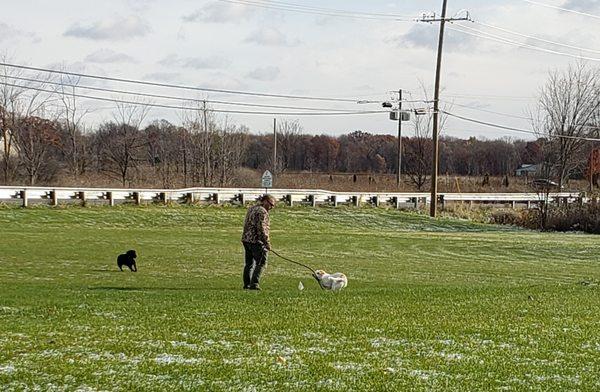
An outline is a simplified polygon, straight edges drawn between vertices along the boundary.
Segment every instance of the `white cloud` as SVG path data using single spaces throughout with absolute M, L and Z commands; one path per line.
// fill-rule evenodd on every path
M 600 0 L 567 0 L 563 5 L 564 8 L 572 9 L 577 11 L 586 12 L 590 12 L 600 10 Z
M 79 23 L 73 25 L 63 34 L 66 36 L 96 40 L 109 40 L 113 41 L 124 40 L 128 40 L 132 38 L 145 36 L 151 31 L 151 27 L 145 20 L 138 16 L 131 16 L 127 17 L 118 17 L 95 22 L 87 25 L 83 25 Z
M 234 77 L 220 72 L 216 72 L 207 76 L 204 80 L 200 80 L 197 84 L 198 86 L 206 88 L 222 89 L 239 90 L 247 89 L 247 85 L 242 82 Z
M 220 69 L 227 68 L 231 64 L 231 60 L 220 56 L 198 57 L 180 57 L 175 54 L 172 54 L 167 56 L 159 62 L 160 65 L 167 66 L 175 66 L 184 68 L 203 69 Z
M 186 22 L 198 22 L 221 23 L 229 23 L 250 18 L 254 13 L 254 9 L 251 7 L 239 4 L 214 2 L 204 6 L 204 7 L 188 15 L 181 17 Z
M 438 45 L 439 34 L 439 30 L 436 25 L 422 24 L 412 26 L 407 33 L 387 40 L 388 42 L 392 42 L 401 47 L 436 49 Z M 453 51 L 464 49 L 473 45 L 474 41 L 470 36 L 454 31 L 447 31 L 444 40 L 444 50 Z
M 292 40 L 288 39 L 286 35 L 277 29 L 270 27 L 262 27 L 249 35 L 244 41 L 248 43 L 253 43 L 264 46 L 284 46 L 288 47 L 300 45 L 300 40 Z
M 179 80 L 182 74 L 178 73 L 166 72 L 155 72 L 157 73 L 152 73 L 144 75 L 142 79 L 146 80 L 162 82 L 167 82 L 171 83 Z
M 273 66 L 269 66 L 265 67 L 257 68 L 247 74 L 249 78 L 261 81 L 273 81 L 278 77 L 280 73 L 280 68 Z
M 85 57 L 84 61 L 94 63 L 136 63 L 137 61 L 132 57 L 126 54 L 122 53 L 116 52 L 110 49 L 100 49 L 90 54 Z
M 22 38 L 30 39 L 34 42 L 39 42 L 40 38 L 34 33 L 20 30 L 13 27 L 5 23 L 0 22 L 0 42 L 5 41 L 17 41 Z

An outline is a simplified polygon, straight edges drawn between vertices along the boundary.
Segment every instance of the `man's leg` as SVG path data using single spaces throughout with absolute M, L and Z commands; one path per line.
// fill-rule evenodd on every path
M 251 287 L 258 288 L 259 286 L 260 279 L 265 270 L 267 263 L 267 254 L 268 252 L 264 246 L 260 244 L 251 244 L 253 257 L 256 263 L 251 279 Z
M 254 263 L 253 253 L 252 252 L 251 245 L 247 243 L 243 243 L 245 251 L 245 264 L 243 272 L 243 278 L 244 288 L 249 288 L 251 284 L 252 270 Z

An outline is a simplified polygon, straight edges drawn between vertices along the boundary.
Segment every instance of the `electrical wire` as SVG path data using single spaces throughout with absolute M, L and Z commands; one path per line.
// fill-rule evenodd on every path
M 487 95 L 465 94 L 444 94 L 445 97 L 449 97 L 461 99 L 482 98 L 493 100 L 532 100 L 537 99 L 532 96 L 531 97 L 525 96 L 511 96 L 491 95 Z
M 28 78 L 6 75 L 0 75 L 0 80 L 5 79 L 11 79 L 36 83 L 53 85 L 61 87 L 67 87 L 85 90 L 106 92 L 118 94 L 130 95 L 147 98 L 155 98 L 190 102 L 201 103 L 216 104 L 232 106 L 252 107 L 265 108 L 302 110 L 315 111 L 336 111 L 343 112 L 356 111 L 361 112 L 364 110 L 354 110 L 346 108 L 323 108 L 281 105 L 275 105 L 251 103 L 237 102 L 208 99 L 200 99 L 185 97 L 146 93 L 127 90 L 112 89 L 60 82 Z M 355 103 L 360 104 L 378 104 L 382 101 L 376 101 L 362 100 Z M 427 101 L 419 100 L 402 100 L 403 103 L 427 103 Z
M 467 117 L 459 115 L 443 110 L 439 110 L 439 112 L 455 118 L 461 119 L 461 120 L 486 126 L 501 129 L 507 130 L 515 132 L 531 134 L 538 136 L 540 136 L 540 133 L 530 130 L 519 128 L 512 127 L 488 122 Z M 553 135 L 559 138 L 579 140 L 589 141 L 596 142 L 600 142 L 600 138 L 594 138 L 584 137 L 565 135 Z
M 504 28 L 477 21 L 472 21 L 472 22 L 480 25 L 486 27 L 507 33 L 542 42 L 558 46 L 560 46 L 572 49 L 577 50 L 600 54 L 600 50 L 597 50 L 580 47 L 562 43 L 537 37 L 521 33 Z
M 350 18 L 354 19 L 398 21 L 411 21 L 408 19 L 402 19 L 402 17 L 392 15 L 367 13 L 339 10 L 337 11 L 325 9 L 321 10 L 313 10 L 309 8 L 305 8 L 302 6 L 281 5 L 249 0 L 217 0 L 219 1 L 232 4 L 236 4 L 255 7 L 282 11 L 325 16 Z
M 85 78 L 100 80 L 134 84 L 194 91 L 209 92 L 238 95 L 288 99 L 307 100 L 341 102 L 350 102 L 354 103 L 358 100 L 353 99 L 326 97 L 296 95 L 278 94 L 263 93 L 255 92 L 232 90 L 208 88 L 180 85 L 129 79 L 95 75 L 57 70 L 45 68 L 21 65 L 4 62 L 0 62 L 0 66 L 47 73 L 67 75 Z
M 459 104 L 451 101 L 441 100 L 440 101 L 450 105 L 479 111 L 483 112 L 511 118 L 527 120 L 531 119 L 528 117 L 510 114 L 504 113 L 499 112 L 486 109 L 468 105 Z
M 359 115 L 389 113 L 385 110 L 371 111 L 328 112 L 277 112 L 255 111 L 226 110 L 222 109 L 213 109 L 211 108 L 203 109 L 181 106 L 168 105 L 118 99 L 71 93 L 70 93 L 68 94 L 71 96 L 87 99 L 109 102 L 151 107 L 173 109 L 190 111 L 205 110 L 210 112 L 221 113 L 256 115 L 271 115 L 294 116 L 325 116 L 348 115 Z M 49 90 L 38 88 L 31 86 L 21 86 L 0 81 L 0 85 L 20 88 L 53 94 L 57 94 L 57 90 Z
M 283 1 L 267 0 L 242 0 L 242 1 L 259 3 L 272 4 L 310 10 L 322 11 L 339 13 L 352 14 L 357 14 L 371 16 L 397 17 L 402 18 L 410 18 L 413 16 L 396 14 L 384 13 L 378 13 L 359 11 L 353 11 L 341 9 L 330 8 L 310 6 L 295 3 L 291 3 Z
M 531 4 L 548 8 L 559 10 L 576 14 L 593 18 L 600 19 L 600 16 L 588 13 L 575 10 L 557 6 L 552 5 L 529 0 L 520 0 L 522 1 Z
M 167 95 L 145 93 L 126 90 L 111 89 L 98 87 L 50 81 L 13 76 L 4 76 L 0 75 L 0 80 L 5 79 L 10 79 L 38 83 L 55 85 L 61 87 L 68 87 L 78 89 L 104 92 L 128 95 L 132 95 L 140 97 L 184 101 L 199 103 L 217 104 L 234 106 L 255 107 L 263 108 L 286 109 L 318 111 L 334 111 L 347 112 L 351 109 L 328 108 L 302 107 L 297 106 L 277 105 L 259 104 L 238 102 L 224 101 L 208 99 L 199 99 Z M 376 102 L 368 102 L 371 103 L 378 103 Z
M 469 35 L 476 37 L 490 40 L 522 48 L 526 48 L 547 53 L 585 60 L 600 62 L 600 58 L 596 58 L 576 55 L 571 54 L 548 49 L 532 45 L 511 40 L 503 37 L 488 33 L 462 25 L 456 25 L 453 27 L 447 26 L 448 30 L 457 31 Z M 469 32 L 462 29 L 472 30 L 478 33 Z

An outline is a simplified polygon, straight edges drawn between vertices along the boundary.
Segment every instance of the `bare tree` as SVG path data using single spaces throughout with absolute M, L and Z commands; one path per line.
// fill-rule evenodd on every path
M 55 122 L 38 117 L 32 116 L 21 118 L 13 124 L 14 138 L 17 147 L 19 164 L 25 171 L 27 175 L 29 185 L 34 185 L 41 175 L 45 175 L 48 177 L 52 174 L 49 170 L 54 162 L 48 159 L 52 148 L 58 147 L 60 138 L 57 129 L 57 125 Z
M 589 67 L 584 63 L 580 62 L 563 71 L 556 71 L 551 73 L 547 82 L 541 91 L 537 113 L 535 113 L 533 124 L 534 128 L 544 140 L 544 164 L 550 166 L 546 169 L 548 174 L 555 173 L 560 188 L 567 182 L 571 174 L 579 167 L 585 164 L 585 157 L 582 150 L 586 142 L 583 138 L 588 137 L 598 124 L 598 120 L 600 105 L 600 71 Z
M 181 132 L 177 127 L 165 120 L 155 121 L 148 126 L 144 131 L 146 142 L 146 147 L 147 161 L 161 180 L 163 188 L 170 188 L 174 186 L 176 175 L 178 171 L 178 161 L 181 157 L 180 150 L 181 152 Z
M 1 163 L 4 182 L 7 183 L 13 179 L 17 167 L 15 139 L 15 126 L 21 117 L 32 116 L 41 113 L 51 98 L 53 94 L 43 91 L 51 78 L 51 74 L 41 75 L 36 75 L 32 77 L 26 78 L 23 70 L 6 66 L 0 66 L 0 139 L 2 143 L 2 159 Z M 1 61 L 7 63 L 12 61 L 6 54 L 0 56 Z
M 404 162 L 406 165 L 406 172 L 418 190 L 422 190 L 423 187 L 428 180 L 432 165 L 432 148 L 433 150 L 432 134 L 433 112 L 429 112 L 424 115 L 413 115 L 414 136 L 410 138 L 405 152 L 406 158 Z M 445 126 L 447 119 L 447 115 L 440 115 L 440 124 L 439 128 L 441 134 Z M 429 100 L 427 90 L 422 82 L 420 86 L 427 101 Z M 450 110 L 447 106 L 443 110 Z
M 215 169 L 215 163 L 210 156 L 214 154 L 213 145 L 217 136 L 215 119 L 212 111 L 205 101 L 200 105 L 195 104 L 183 114 L 183 126 L 190 132 L 189 143 L 188 147 L 190 159 L 193 182 L 200 183 L 204 186 L 210 186 L 214 184 L 216 174 Z
M 117 103 L 117 107 L 113 117 L 115 121 L 103 124 L 98 131 L 97 140 L 100 145 L 101 167 L 104 172 L 115 175 L 122 181 L 122 185 L 126 186 L 128 181 L 132 182 L 131 171 L 136 169 L 140 161 L 141 149 L 145 143 L 143 136 L 139 129 L 149 110 L 149 107 L 143 103 L 135 104 L 127 104 Z
M 278 141 L 278 153 L 277 172 L 282 172 L 291 167 L 294 167 L 295 154 L 300 143 L 300 136 L 303 130 L 303 129 L 298 120 L 284 120 L 277 123 Z
M 62 127 L 62 137 L 61 150 L 66 161 L 69 170 L 75 180 L 85 171 L 87 154 L 86 153 L 86 139 L 83 134 L 83 129 L 82 120 L 90 111 L 86 109 L 80 109 L 78 105 L 76 89 L 80 81 L 80 77 L 65 75 L 61 75 L 60 80 L 60 84 L 57 90 L 57 94 L 61 103 L 61 108 L 59 117 Z
M 227 117 L 223 127 L 217 131 L 215 142 L 216 142 L 213 150 L 216 154 L 211 157 L 212 161 L 216 163 L 216 168 L 219 174 L 218 182 L 221 187 L 229 184 L 236 169 L 240 167 L 246 149 L 248 137 L 248 129 L 245 127 L 236 128 L 235 126 L 227 126 Z

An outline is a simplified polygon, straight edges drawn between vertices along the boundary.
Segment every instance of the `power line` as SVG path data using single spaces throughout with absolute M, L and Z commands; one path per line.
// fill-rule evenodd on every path
M 145 81 L 87 74 L 49 69 L 2 62 L 0 62 L 0 66 L 49 73 L 67 75 L 85 78 L 126 83 L 145 85 L 149 86 L 170 88 L 194 91 L 211 92 L 238 95 L 288 99 L 323 101 L 338 102 L 351 102 L 355 103 L 356 99 L 351 99 L 327 97 L 306 96 L 300 95 L 275 94 L 243 91 L 207 88 L 181 85 Z
M 588 13 L 575 10 L 557 6 L 547 4 L 529 0 L 520 0 L 534 5 L 535 5 L 553 9 L 559 10 L 576 14 L 593 18 L 600 19 L 600 16 Z
M 487 122 L 459 115 L 443 110 L 438 111 L 452 117 L 457 118 L 465 121 L 482 125 L 495 128 L 507 130 L 515 132 L 531 134 L 535 135 L 539 137 L 540 133 L 530 130 L 519 128 L 512 127 L 504 125 Z M 595 138 L 583 137 L 564 135 L 553 135 L 559 138 L 581 140 L 587 141 L 600 142 L 600 138 Z
M 282 2 L 266 2 L 247 0 L 218 0 L 227 3 L 243 5 L 261 8 L 283 11 L 326 16 L 340 17 L 358 19 L 377 20 L 400 21 L 411 21 L 408 19 L 402 19 L 404 16 L 389 14 L 380 14 L 374 13 L 356 12 L 344 10 L 339 10 L 316 7 L 310 7 L 298 5 L 294 5 Z
M 444 94 L 444 96 L 449 97 L 461 99 L 479 98 L 483 98 L 493 100 L 533 100 L 537 98 L 531 96 L 514 96 L 492 95 L 488 95 L 466 94 Z
M 350 14 L 356 14 L 372 16 L 394 17 L 405 18 L 409 18 L 413 16 L 388 13 L 379 13 L 359 11 L 354 11 L 342 9 L 329 8 L 321 7 L 309 6 L 295 3 L 291 3 L 283 1 L 265 0 L 242 0 L 242 1 L 259 3 L 272 4 L 310 10 L 324 11 L 329 12 L 341 13 Z
M 281 105 L 256 104 L 250 103 L 236 102 L 207 99 L 199 99 L 167 95 L 145 93 L 126 90 L 111 89 L 98 87 L 50 81 L 6 75 L 0 75 L 0 79 L 10 79 L 45 84 L 49 84 L 64 87 L 68 87 L 85 90 L 106 92 L 120 94 L 131 95 L 148 98 L 154 98 L 202 103 L 216 104 L 236 106 L 255 107 L 263 108 L 286 109 L 318 111 L 334 111 L 347 112 L 352 110 L 347 109 L 331 108 L 325 108 L 305 107 Z
M 450 101 L 443 100 L 439 100 L 453 106 L 456 106 L 465 108 L 479 111 L 497 115 L 507 117 L 518 119 L 529 120 L 531 119 L 528 117 L 510 114 L 498 112 L 496 111 L 486 109 L 473 106 L 460 104 Z
M 271 115 L 294 116 L 325 116 L 348 115 L 359 115 L 388 113 L 386 111 L 381 110 L 375 111 L 360 111 L 338 112 L 277 112 L 255 111 L 226 110 L 222 109 L 206 109 L 206 111 L 218 113 L 243 114 L 246 115 Z M 68 95 L 81 98 L 108 102 L 142 106 L 192 111 L 202 110 L 204 109 L 192 108 L 190 107 L 148 103 L 94 96 L 71 93 Z M 0 85 L 20 88 L 53 94 L 58 92 L 55 90 L 49 90 L 28 86 L 25 87 L 0 81 Z
M 28 78 L 6 75 L 0 75 L 0 79 L 11 79 L 36 83 L 53 85 L 63 87 L 67 87 L 85 90 L 106 92 L 120 94 L 131 95 L 148 98 L 155 98 L 190 102 L 201 103 L 216 104 L 234 106 L 253 107 L 266 108 L 317 111 L 348 112 L 353 111 L 362 112 L 365 110 L 357 110 L 336 108 L 310 107 L 250 103 L 215 100 L 211 99 L 199 99 L 186 97 L 145 93 L 127 90 L 112 89 L 60 82 Z M 361 104 L 378 104 L 382 101 L 361 101 L 355 102 Z M 419 100 L 404 100 L 401 102 L 412 103 L 427 103 L 427 101 Z M 21 87 L 26 88 L 26 86 Z
M 574 58 L 585 60 L 600 62 L 600 58 L 596 58 L 576 55 L 571 54 L 548 49 L 532 45 L 511 40 L 503 37 L 488 33 L 462 25 L 456 25 L 453 27 L 449 27 L 450 30 L 457 31 L 465 34 L 506 44 L 523 48 L 526 48 L 538 51 Z M 472 30 L 478 33 L 475 33 L 463 30 L 463 29 Z
M 473 21 L 473 23 L 479 24 L 479 25 L 500 31 L 519 36 L 526 38 L 531 39 L 550 44 L 564 47 L 577 50 L 595 53 L 600 53 L 600 50 L 597 50 L 580 47 L 562 43 L 537 37 L 521 33 L 504 28 L 477 21 Z

